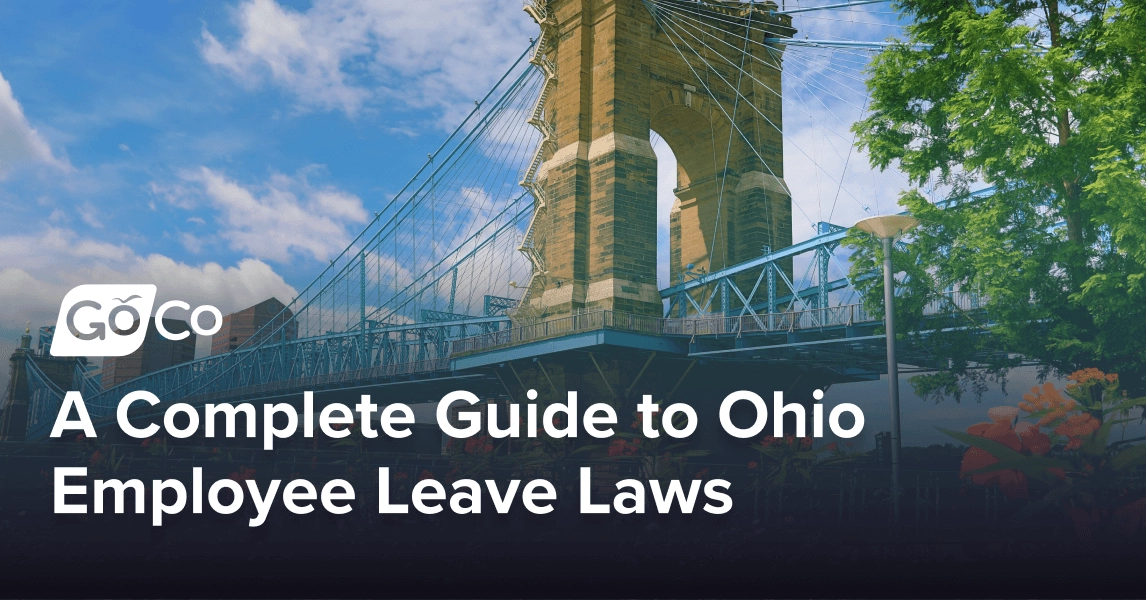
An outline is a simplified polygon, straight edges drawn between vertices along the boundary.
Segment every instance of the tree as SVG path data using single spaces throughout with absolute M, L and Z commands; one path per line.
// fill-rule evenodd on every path
M 1124 387 L 1141 392 L 1146 371 L 1146 128 L 1146 0 L 899 0 L 896 6 L 910 20 L 905 39 L 877 55 L 870 68 L 871 112 L 853 127 L 873 165 L 885 169 L 896 162 L 916 188 L 903 193 L 899 202 L 923 223 L 892 259 L 911 276 L 900 317 L 908 333 L 934 355 L 939 372 L 912 380 L 919 393 L 958 397 L 969 388 L 982 390 L 986 378 L 1001 378 L 1023 356 L 1063 375 L 1090 366 L 1121 375 Z M 950 289 L 976 290 L 984 297 L 985 316 L 951 313 L 945 323 L 922 317 L 922 306 Z M 870 304 L 881 307 L 881 277 L 858 277 L 875 271 L 882 257 L 876 244 L 856 232 L 849 241 L 857 250 L 853 278 Z M 917 188 L 929 182 L 950 188 L 952 201 L 933 204 Z M 979 181 L 995 187 L 995 194 L 968 198 L 966 193 Z M 923 330 L 949 329 L 923 337 Z

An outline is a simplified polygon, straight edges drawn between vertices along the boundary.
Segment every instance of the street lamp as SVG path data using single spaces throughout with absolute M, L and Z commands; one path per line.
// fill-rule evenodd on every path
M 884 291 L 886 338 L 891 418 L 891 446 L 892 496 L 894 521 L 898 525 L 900 517 L 900 506 L 899 455 L 901 445 L 898 370 L 894 320 L 894 274 L 892 264 L 892 249 L 894 239 L 917 226 L 920 222 L 911 216 L 903 215 L 887 215 L 866 218 L 856 223 L 856 227 L 866 232 L 874 234 L 882 240 L 884 260 L 883 266 L 884 276 Z

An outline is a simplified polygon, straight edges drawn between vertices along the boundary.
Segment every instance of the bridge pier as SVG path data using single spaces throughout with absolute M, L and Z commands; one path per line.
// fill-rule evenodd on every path
M 540 187 L 536 228 L 527 235 L 540 257 L 525 302 L 529 315 L 542 319 L 590 310 L 609 310 L 657 317 L 664 311 L 657 287 L 657 160 L 649 139 L 654 130 L 672 147 L 678 162 L 677 201 L 671 214 L 671 276 L 722 269 L 757 255 L 762 245 L 780 248 L 791 244 L 791 198 L 783 179 L 780 85 L 780 45 L 765 46 L 764 36 L 791 36 L 791 18 L 771 12 L 767 6 L 718 1 L 697 6 L 699 26 L 714 33 L 721 41 L 707 58 L 688 56 L 642 0 L 533 0 L 528 10 L 542 28 L 544 64 L 553 65 L 555 86 L 541 95 L 543 130 L 554 134 L 544 144 L 545 159 L 530 184 Z
M 16 349 L 10 357 L 10 378 L 4 397 L 5 403 L 0 409 L 0 441 L 25 441 L 30 423 L 33 386 L 29 384 L 29 363 L 35 360 L 37 368 L 55 385 L 64 390 L 72 389 L 76 363 L 75 359 L 59 359 L 43 354 L 37 354 L 31 347 L 31 335 L 29 329 L 21 338 L 20 347 Z

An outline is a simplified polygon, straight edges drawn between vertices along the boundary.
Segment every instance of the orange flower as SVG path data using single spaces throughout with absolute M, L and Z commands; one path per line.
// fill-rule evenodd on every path
M 1033 455 L 1042 455 L 1047 453 L 1051 447 L 1051 442 L 1049 436 L 1041 432 L 1039 427 L 1028 422 L 1022 422 L 1015 428 L 1021 440 L 1021 449 Z
M 1077 409 L 1078 405 L 1073 399 L 1066 398 L 1049 382 L 1040 387 L 1032 387 L 1030 393 L 1024 395 L 1024 401 L 1019 403 L 1019 408 L 1029 413 L 1034 413 L 1042 411 L 1046 411 L 1039 421 L 1039 426 L 1046 426 L 1065 417 L 1068 413 Z
M 1099 429 L 1101 424 L 1097 419 L 1088 414 L 1080 414 L 1071 416 L 1054 430 L 1058 434 L 1068 437 L 1068 442 L 1065 449 L 1072 450 L 1081 447 L 1084 438 L 1090 435 Z
M 1096 368 L 1087 368 L 1074 372 L 1067 377 L 1068 381 L 1073 381 L 1081 385 L 1093 381 L 1114 381 L 1107 378 L 1107 374 Z M 1115 379 L 1118 377 L 1114 374 Z
M 1028 493 L 1026 477 L 1019 471 L 1014 469 L 980 472 L 975 471 L 997 464 L 1000 460 L 983 449 L 972 447 L 965 453 L 960 470 L 960 477 L 970 475 L 972 482 L 978 485 L 988 485 L 997 484 L 1008 498 L 1026 498 Z M 973 425 L 967 429 L 967 433 L 992 440 L 1005 445 L 1018 452 L 1022 447 L 1022 439 L 1010 426 L 1018 411 L 1012 407 L 995 407 L 988 411 L 988 415 L 992 418 L 993 422 Z

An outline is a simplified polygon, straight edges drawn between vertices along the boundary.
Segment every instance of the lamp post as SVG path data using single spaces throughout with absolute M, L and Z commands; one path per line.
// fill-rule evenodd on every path
M 894 273 L 892 265 L 892 251 L 894 239 L 918 225 L 918 219 L 904 215 L 886 215 L 867 218 L 855 224 L 857 228 L 875 235 L 882 240 L 884 260 L 883 264 L 886 337 L 886 349 L 888 366 L 891 430 L 891 456 L 893 519 L 898 526 L 900 518 L 900 504 L 899 457 L 901 444 L 898 369 L 894 319 Z

